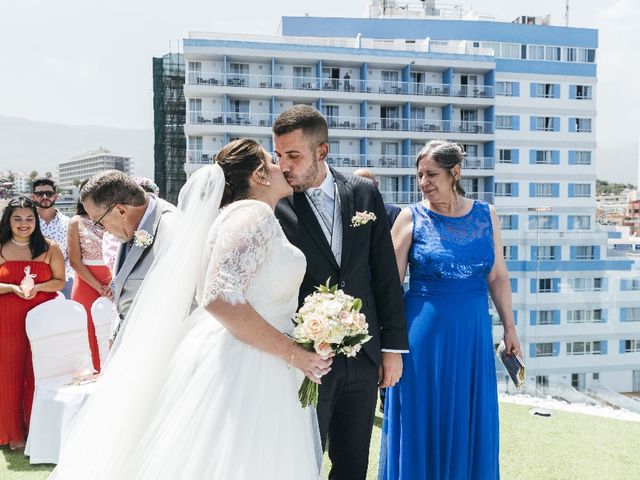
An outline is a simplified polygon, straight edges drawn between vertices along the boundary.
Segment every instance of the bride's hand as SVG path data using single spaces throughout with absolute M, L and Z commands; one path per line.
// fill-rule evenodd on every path
M 320 378 L 330 372 L 333 359 L 333 357 L 325 358 L 314 352 L 309 352 L 302 347 L 296 344 L 293 347 L 292 365 L 303 372 L 308 379 L 317 384 L 321 384 Z

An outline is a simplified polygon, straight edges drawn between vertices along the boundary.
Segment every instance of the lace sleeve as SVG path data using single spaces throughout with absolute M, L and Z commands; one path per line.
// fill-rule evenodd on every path
M 219 298 L 232 304 L 246 303 L 245 293 L 259 268 L 269 256 L 274 238 L 277 232 L 278 224 L 273 212 L 266 204 L 256 201 L 246 201 L 240 206 L 231 205 L 232 210 L 226 213 L 220 220 L 217 236 L 212 246 L 210 263 L 207 270 L 202 304 L 205 306 Z

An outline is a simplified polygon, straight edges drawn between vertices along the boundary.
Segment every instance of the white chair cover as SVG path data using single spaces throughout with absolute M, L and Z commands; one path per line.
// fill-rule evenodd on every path
M 65 295 L 60 291 L 59 291 L 57 292 L 56 293 L 56 298 L 54 299 L 66 299 Z
M 85 308 L 80 304 L 71 300 L 56 298 L 32 309 L 26 316 L 26 331 L 31 345 L 35 382 L 35 390 L 28 437 L 24 453 L 30 457 L 30 463 L 57 463 L 62 432 L 75 416 L 87 398 L 92 385 L 74 386 L 68 384 L 77 372 L 91 368 L 91 357 L 88 343 Z
M 95 329 L 99 349 L 100 363 L 102 369 L 107 358 L 109 351 L 109 339 L 111 335 L 112 325 L 117 316 L 114 303 L 106 297 L 100 297 L 92 304 L 91 313 Z

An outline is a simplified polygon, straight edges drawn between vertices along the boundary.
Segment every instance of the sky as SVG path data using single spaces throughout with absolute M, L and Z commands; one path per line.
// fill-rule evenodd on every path
M 364 13 L 367 0 L 245 0 L 240 2 L 213 0 L 3 0 L 0 4 L 0 115 L 19 117 L 40 121 L 80 125 L 98 125 L 124 128 L 151 129 L 153 125 L 152 94 L 152 57 L 178 50 L 179 42 L 190 31 L 272 34 L 279 32 L 280 17 L 297 15 L 361 17 Z M 600 31 L 600 47 L 598 53 L 598 143 L 605 148 L 614 149 L 621 145 L 637 145 L 640 134 L 640 93 L 633 81 L 640 77 L 637 48 L 640 44 L 640 2 L 636 0 L 570 0 L 570 26 L 596 28 Z M 519 15 L 551 15 L 553 25 L 564 25 L 564 0 L 454 0 L 446 3 L 457 3 L 509 21 Z

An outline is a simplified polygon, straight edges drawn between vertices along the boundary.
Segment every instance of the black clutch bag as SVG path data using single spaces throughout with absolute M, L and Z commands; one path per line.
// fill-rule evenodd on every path
M 507 355 L 506 348 L 504 341 L 502 339 L 496 350 L 496 354 L 503 364 L 514 384 L 517 388 L 521 388 L 525 384 L 526 372 L 525 366 L 521 358 L 515 354 Z

